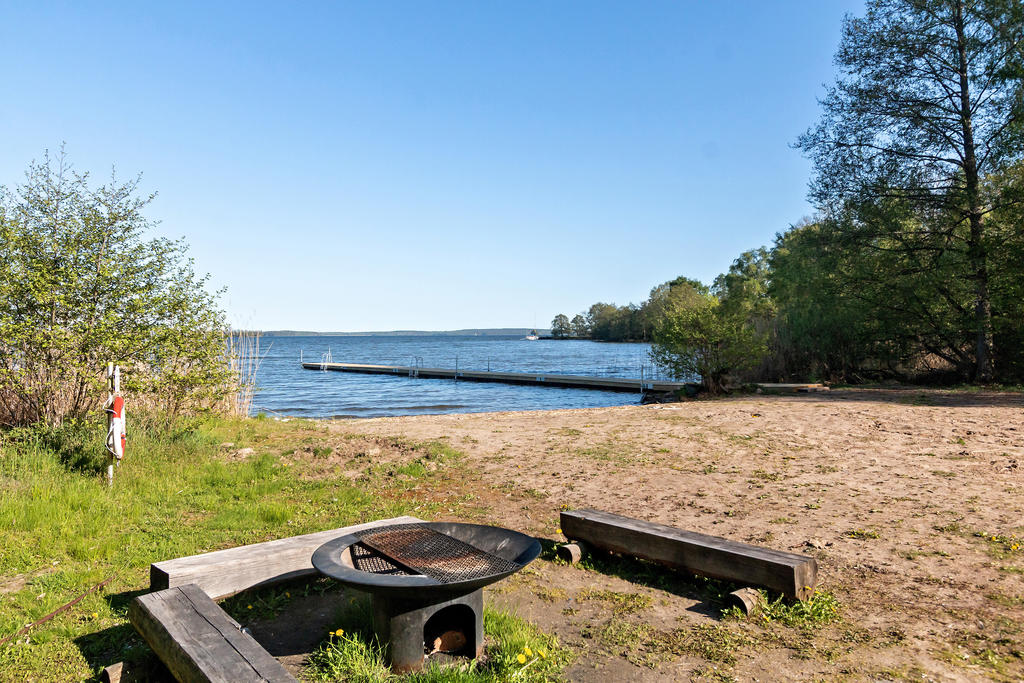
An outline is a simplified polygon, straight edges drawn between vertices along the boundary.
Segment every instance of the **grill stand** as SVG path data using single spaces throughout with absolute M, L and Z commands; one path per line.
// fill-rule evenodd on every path
M 375 593 L 372 598 L 374 632 L 379 642 L 388 645 L 391 668 L 397 672 L 419 671 L 424 665 L 425 645 L 430 650 L 434 638 L 442 635 L 444 631 L 458 630 L 466 637 L 466 644 L 458 651 L 454 653 L 476 658 L 482 654 L 484 642 L 483 625 L 483 601 L 482 588 L 439 602 L 430 599 L 422 600 L 402 598 Z M 429 624 L 432 628 L 430 633 L 425 632 Z

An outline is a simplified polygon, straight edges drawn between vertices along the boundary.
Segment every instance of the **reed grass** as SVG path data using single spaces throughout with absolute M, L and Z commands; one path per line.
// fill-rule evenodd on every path
M 227 347 L 226 360 L 228 368 L 230 385 L 226 390 L 224 412 L 230 416 L 242 417 L 250 415 L 257 390 L 256 377 L 266 353 L 261 353 L 261 335 L 260 331 L 240 330 L 231 330 L 227 336 Z M 266 351 L 270 351 L 272 344 Z

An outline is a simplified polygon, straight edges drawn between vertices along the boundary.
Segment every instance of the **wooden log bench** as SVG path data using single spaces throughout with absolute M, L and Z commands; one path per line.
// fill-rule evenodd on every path
M 423 521 L 409 515 L 153 563 L 150 572 L 150 593 L 138 597 L 129 605 L 129 620 L 175 677 L 180 681 L 243 683 L 266 681 L 274 683 L 296 681 L 274 657 L 267 652 L 216 604 L 215 600 L 249 589 L 318 574 L 311 562 L 313 551 L 329 540 L 364 529 L 391 524 L 413 523 Z
M 761 586 L 779 592 L 792 599 L 804 600 L 812 596 L 816 582 L 817 567 L 815 559 L 800 554 L 774 550 L 591 509 L 561 512 L 560 519 L 562 533 L 571 540 L 585 542 L 597 548 L 649 560 L 705 576 L 732 581 L 747 585 Z
M 289 674 L 281 663 L 265 650 L 195 584 L 187 584 L 139 596 L 129 605 L 129 620 L 176 678 L 181 682 L 228 683 L 254 683 L 262 681 L 273 683 L 296 683 L 296 679 Z
M 389 524 L 414 523 L 422 520 L 408 515 L 356 525 L 226 549 L 154 563 L 150 567 L 150 590 L 161 590 L 185 584 L 196 584 L 213 599 L 220 599 L 247 589 L 319 574 L 311 563 L 312 553 L 322 544 L 334 538 L 368 528 Z

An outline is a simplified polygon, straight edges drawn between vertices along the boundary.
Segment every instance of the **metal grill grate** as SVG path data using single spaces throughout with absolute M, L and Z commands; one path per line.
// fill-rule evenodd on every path
M 408 571 L 392 562 L 386 557 L 375 550 L 361 543 L 357 543 L 350 546 L 351 558 L 355 569 L 375 574 L 396 575 L 411 575 Z
M 522 567 L 518 564 L 493 555 L 462 541 L 420 524 L 403 524 L 365 530 L 356 533 L 362 544 L 404 567 L 444 583 L 449 583 L 486 577 L 495 574 L 514 571 Z

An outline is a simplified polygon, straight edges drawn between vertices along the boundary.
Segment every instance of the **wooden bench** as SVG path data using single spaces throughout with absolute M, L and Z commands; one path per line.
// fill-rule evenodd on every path
M 287 672 L 281 663 L 267 652 L 194 583 L 142 595 L 129 605 L 129 620 L 178 681 L 188 682 L 246 683 L 264 681 L 275 683 L 296 683 L 296 679 Z
M 296 681 L 279 662 L 267 652 L 213 601 L 247 589 L 318 574 L 311 562 L 313 551 L 329 540 L 371 527 L 423 521 L 414 517 L 402 516 L 372 522 L 169 560 L 152 564 L 150 574 L 152 592 L 138 597 L 129 605 L 129 620 L 175 677 L 180 681 L 243 683 L 266 681 L 274 683 Z
M 803 600 L 812 596 L 816 582 L 817 565 L 814 559 L 800 554 L 778 551 L 596 510 L 562 511 L 560 518 L 562 532 L 569 539 L 584 542 L 601 549 L 638 557 L 706 576 L 775 590 L 790 598 Z
M 196 584 L 213 599 L 220 599 L 251 588 L 318 574 L 311 562 L 312 553 L 321 545 L 329 540 L 364 529 L 389 524 L 412 523 L 423 521 L 408 515 L 351 526 L 221 550 L 154 563 L 150 570 L 150 590 L 161 590 L 185 584 Z

